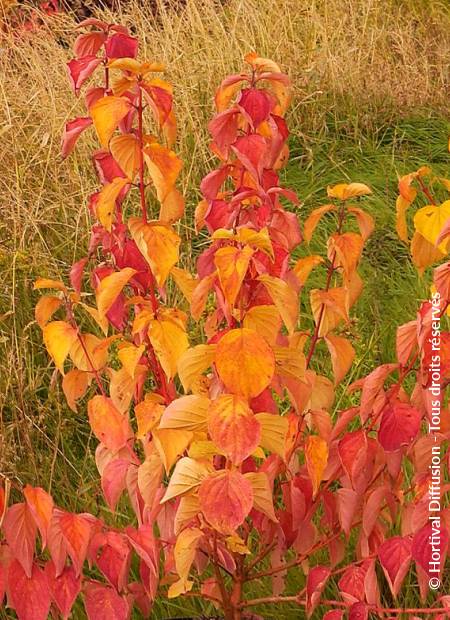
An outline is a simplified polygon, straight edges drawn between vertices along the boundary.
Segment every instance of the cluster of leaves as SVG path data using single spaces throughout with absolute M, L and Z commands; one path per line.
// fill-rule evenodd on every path
M 23 501 L 9 505 L 8 486 L 1 493 L 0 591 L 21 620 L 44 620 L 50 612 L 67 618 L 80 592 L 90 620 L 126 620 L 135 606 L 147 617 L 157 595 L 201 597 L 220 607 L 227 620 L 243 619 L 246 609 L 264 603 L 290 602 L 310 616 L 319 604 L 328 609 L 326 620 L 355 619 L 424 611 L 446 618 L 450 598 L 442 595 L 431 608 L 405 610 L 381 604 L 389 598 L 379 565 L 395 601 L 413 562 L 423 601 L 427 600 L 431 550 L 428 540 L 439 522 L 442 573 L 448 546 L 449 509 L 444 507 L 432 523 L 428 517 L 431 446 L 440 446 L 443 467 L 447 467 L 448 416 L 436 432 L 428 432 L 436 406 L 429 388 L 434 379 L 431 364 L 436 315 L 433 302 L 422 303 L 416 319 L 398 328 L 397 362 L 382 365 L 350 387 L 350 392 L 361 391 L 359 405 L 334 413 L 335 393 L 354 362 L 355 352 L 345 330 L 351 309 L 363 289 L 357 267 L 374 222 L 358 203 L 371 189 L 357 182 L 327 188 L 329 203 L 314 210 L 300 227 L 296 194 L 280 185 L 279 170 L 288 159 L 286 112 L 290 99 L 290 81 L 275 63 L 252 53 L 245 56 L 246 70 L 223 80 L 215 96 L 217 112 L 209 125 L 212 152 L 220 163 L 201 182 L 202 199 L 195 212 L 196 227 L 208 231 L 208 245 L 198 258 L 195 276 L 178 266 L 180 241 L 174 225 L 184 212 L 183 198 L 175 186 L 182 164 L 172 149 L 176 130 L 171 85 L 153 74 L 163 71 L 161 64 L 137 61 L 138 42 L 122 27 L 88 19 L 81 26 L 93 29 L 76 38 L 74 59 L 67 65 L 75 94 L 95 72 L 105 81 L 86 90 L 87 115 L 67 123 L 61 151 L 68 156 L 82 132 L 93 126 L 102 147 L 92 157 L 102 188 L 90 197 L 88 207 L 94 220 L 88 253 L 70 270 L 70 289 L 62 282 L 40 278 L 35 286 L 56 291 L 41 298 L 35 312 L 48 351 L 62 377 L 62 388 L 72 410 L 87 407 L 89 424 L 97 440 L 96 459 L 106 504 L 105 518 L 61 510 L 43 489 L 26 486 Z M 323 216 L 336 222 L 324 254 L 292 259 L 297 246 L 307 246 Z M 445 205 L 427 207 L 426 218 L 416 215 L 417 232 L 430 244 L 446 244 L 434 221 L 447 220 Z M 308 292 L 313 329 L 299 328 L 299 303 L 311 270 L 322 271 L 324 287 Z M 450 262 L 436 268 L 434 283 L 440 318 L 450 304 Z M 412 182 L 423 184 L 423 170 L 400 181 L 399 228 L 406 235 L 404 212 L 414 198 Z M 450 333 L 441 333 L 440 400 L 450 377 Z M 299 567 L 305 576 L 305 586 L 293 595 L 284 595 L 286 574 Z M 168 286 L 177 287 L 188 301 L 189 314 L 167 306 Z M 114 514 L 119 501 L 128 502 L 134 516 L 128 527 L 118 527 Z M 250 599 L 252 583 L 268 578 L 270 597 Z M 190 343 L 187 327 L 200 322 L 205 342 Z M 325 598 L 328 581 L 335 584 L 340 600 Z

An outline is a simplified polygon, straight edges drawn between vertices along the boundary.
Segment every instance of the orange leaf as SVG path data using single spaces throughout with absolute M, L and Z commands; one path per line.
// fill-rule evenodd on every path
M 173 223 L 180 219 L 184 213 L 185 207 L 185 202 L 183 196 L 176 188 L 173 188 L 164 199 L 162 203 L 159 215 L 159 219 L 162 223 L 169 224 Z
M 215 359 L 216 368 L 220 378 L 231 393 L 238 394 L 246 398 L 251 398 L 260 394 L 270 383 L 273 377 L 275 369 L 275 362 L 274 353 L 263 338 L 253 330 L 245 328 L 231 330 L 223 336 L 217 345 Z
M 420 274 L 428 267 L 441 260 L 445 257 L 445 253 L 443 252 L 433 244 L 423 237 L 417 230 L 413 235 L 410 249 L 413 262 Z
M 55 518 L 58 523 L 64 539 L 67 544 L 67 549 L 76 573 L 77 578 L 80 575 L 87 552 L 91 534 L 91 524 L 88 518 L 92 519 L 91 515 L 86 516 L 62 511 L 58 509 L 55 512 Z
M 99 313 L 102 318 L 106 315 L 114 303 L 124 287 L 136 273 L 136 270 L 128 267 L 111 274 L 102 279 L 96 290 L 96 300 Z
M 307 218 L 304 224 L 303 233 L 305 241 L 310 242 L 313 235 L 314 231 L 324 214 L 337 209 L 334 205 L 330 204 L 319 207 L 313 210 Z
M 116 452 L 125 445 L 131 433 L 127 416 L 120 413 L 113 403 L 111 399 L 102 395 L 96 395 L 88 402 L 88 412 L 89 420 L 92 430 L 99 441 L 105 444 L 105 446 L 113 452 Z
M 227 246 L 218 249 L 215 253 L 214 258 L 214 263 L 217 269 L 220 285 L 226 300 L 231 308 L 233 308 L 245 277 L 253 251 L 248 245 L 242 249 L 232 246 Z
M 69 406 L 75 413 L 77 410 L 76 401 L 84 396 L 91 381 L 91 378 L 88 373 L 76 369 L 72 369 L 64 375 L 62 382 L 62 388 Z
M 116 201 L 119 195 L 125 186 L 131 182 L 129 178 L 115 177 L 112 182 L 106 184 L 99 193 L 97 202 L 95 206 L 98 219 L 107 231 L 111 233 L 112 226 L 115 216 L 115 211 Z
M 144 224 L 140 218 L 129 218 L 128 223 L 130 232 L 140 251 L 150 266 L 154 276 L 159 286 L 163 286 L 172 268 L 178 260 L 178 253 L 180 242 L 179 236 L 172 230 L 170 226 L 157 223 Z
M 59 290 L 64 292 L 68 292 L 65 286 L 61 281 L 45 278 L 38 278 L 35 282 L 33 288 L 35 290 L 39 290 L 45 288 L 50 288 Z
M 373 231 L 375 227 L 374 221 L 372 217 L 367 213 L 363 210 L 357 207 L 348 207 L 347 211 L 353 214 L 356 218 L 361 235 L 364 241 L 366 241 Z
M 71 347 L 69 354 L 72 361 L 78 370 L 86 372 L 97 371 L 101 369 L 106 365 L 108 354 L 107 348 L 100 345 L 105 341 L 92 334 L 80 334 Z
M 107 96 L 99 99 L 93 104 L 89 111 L 101 145 L 106 148 L 112 135 L 122 119 L 128 114 L 132 107 L 131 103 L 126 97 L 111 96 Z
M 139 166 L 139 153 L 140 149 L 137 137 L 133 134 L 115 135 L 111 140 L 109 146 L 112 155 L 124 173 L 130 180 L 134 180 L 134 178 Z
M 355 356 L 355 352 L 351 343 L 345 338 L 330 334 L 328 334 L 325 338 L 331 356 L 334 378 L 334 384 L 336 385 L 340 383 L 351 367 Z
M 298 278 L 302 286 L 305 284 L 311 272 L 315 267 L 324 262 L 324 260 L 321 256 L 317 255 L 313 255 L 298 259 L 292 270 Z
M 336 198 L 342 200 L 347 200 L 352 198 L 370 194 L 372 193 L 371 189 L 367 185 L 360 183 L 351 183 L 349 184 L 338 184 L 334 186 L 329 186 L 327 189 L 327 193 L 328 197 L 332 198 Z
M 39 300 L 35 308 L 35 318 L 38 325 L 42 328 L 46 325 L 49 320 L 56 311 L 62 304 L 63 302 L 60 298 L 53 296 L 42 296 Z
M 155 142 L 144 147 L 144 158 L 152 180 L 156 190 L 158 200 L 163 203 L 169 194 L 173 189 L 178 176 L 182 167 L 181 161 L 174 152 Z
M 251 483 L 239 471 L 222 470 L 213 473 L 201 483 L 199 490 L 199 497 L 200 507 L 206 520 L 218 531 L 224 534 L 231 534 L 243 523 L 253 506 L 253 492 Z
M 318 436 L 309 435 L 306 442 L 305 454 L 307 469 L 312 482 L 314 495 L 317 494 L 328 459 L 328 446 L 325 440 Z
M 334 329 L 341 320 L 349 322 L 348 311 L 347 291 L 343 288 L 339 287 L 330 289 L 327 291 L 315 289 L 311 290 L 310 295 L 310 303 L 316 325 L 320 322 L 319 336 L 324 336 Z
M 137 346 L 129 342 L 119 345 L 117 355 L 119 359 L 126 371 L 130 376 L 130 377 L 135 378 L 137 366 L 145 350 L 145 345 Z
M 186 528 L 178 534 L 174 549 L 174 557 L 176 570 L 180 578 L 179 581 L 171 585 L 168 592 L 168 598 L 176 597 L 191 590 L 194 582 L 188 580 L 190 570 L 195 558 L 200 539 L 203 537 L 203 532 L 198 528 Z
M 328 256 L 331 261 L 335 253 L 336 255 L 336 266 L 343 267 L 344 272 L 347 277 L 350 277 L 358 265 L 363 247 L 363 240 L 360 234 L 351 232 L 347 232 L 340 235 L 336 233 L 330 236 L 328 243 Z
M 48 352 L 52 358 L 55 364 L 62 374 L 64 374 L 64 362 L 72 346 L 77 339 L 77 330 L 65 321 L 54 321 L 44 326 L 43 331 L 43 340 Z
M 146 435 L 154 429 L 159 423 L 165 407 L 155 399 L 152 394 L 150 396 L 146 396 L 145 400 L 137 404 L 134 409 L 138 428 L 138 431 L 136 437 L 139 439 L 144 439 Z
M 261 432 L 260 425 L 245 399 L 238 396 L 225 394 L 213 401 L 210 406 L 208 418 L 208 428 L 211 438 L 220 450 L 224 452 L 234 465 L 238 465 L 246 458 L 252 454 L 259 444 Z
M 48 529 L 52 515 L 54 503 L 52 497 L 43 489 L 39 487 L 31 487 L 30 485 L 26 485 L 23 491 L 24 496 L 27 502 L 28 506 L 39 529 L 42 541 L 42 549 L 44 549 L 46 545 Z

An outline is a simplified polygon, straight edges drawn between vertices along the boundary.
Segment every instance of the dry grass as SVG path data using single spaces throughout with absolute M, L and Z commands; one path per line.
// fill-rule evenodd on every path
M 199 180 L 210 164 L 207 148 L 206 122 L 212 112 L 212 94 L 221 77 L 240 68 L 243 54 L 253 49 L 278 61 L 290 73 L 295 87 L 290 126 L 305 152 L 310 153 L 317 135 L 325 140 L 330 128 L 344 132 L 357 142 L 364 133 L 380 131 L 398 117 L 420 108 L 444 109 L 447 74 L 449 18 L 444 3 L 433 0 L 226 0 L 188 0 L 184 9 L 161 5 L 156 18 L 145 2 L 127 3 L 115 19 L 134 28 L 142 43 L 141 56 L 166 61 L 169 79 L 174 83 L 180 134 L 178 151 L 186 162 L 183 182 L 188 198 L 188 215 L 184 224 L 185 237 L 190 237 L 190 220 Z M 32 280 L 39 274 L 65 276 L 67 267 L 86 245 L 86 196 L 96 187 L 87 156 L 95 144 L 92 137 L 83 137 L 76 154 L 63 163 L 58 156 L 61 131 L 65 122 L 76 114 L 78 105 L 68 87 L 65 71 L 74 24 L 69 16 L 52 18 L 38 33 L 26 38 L 0 34 L 0 93 L 1 99 L 0 154 L 0 471 L 28 482 L 52 483 L 66 505 L 77 504 L 70 490 L 84 491 L 90 483 L 82 469 L 91 462 L 83 414 L 77 417 L 65 410 L 56 386 L 49 390 L 52 370 L 42 349 L 40 332 L 33 322 Z

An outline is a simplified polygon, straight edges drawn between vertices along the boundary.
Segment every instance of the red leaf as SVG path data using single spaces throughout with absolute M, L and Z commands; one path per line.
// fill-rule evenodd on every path
M 221 470 L 211 475 L 202 482 L 199 489 L 199 499 L 202 512 L 211 525 L 219 531 L 225 533 L 232 533 L 244 520 L 249 513 L 253 505 L 253 492 L 250 482 L 238 471 Z
M 14 560 L 9 566 L 8 577 L 8 598 L 12 606 L 16 612 L 19 620 L 47 620 L 50 609 L 51 599 L 46 575 L 37 565 L 33 565 L 29 578 L 18 561 Z
M 339 610 L 331 610 L 333 611 L 329 611 L 324 615 L 322 620 L 343 620 L 344 612 Z
M 238 139 L 232 149 L 240 161 L 250 174 L 251 174 L 255 181 L 259 182 L 261 178 L 263 169 L 264 169 L 267 150 L 267 145 L 265 140 L 261 135 L 252 134 Z
M 430 577 L 439 575 L 431 569 L 439 569 L 439 574 L 442 570 L 445 562 L 446 554 L 449 541 L 449 535 L 447 529 L 443 527 L 436 528 L 437 521 L 433 521 L 428 523 L 415 534 L 413 538 L 411 554 L 414 559 L 427 574 Z M 433 556 L 433 549 L 435 553 Z
M 81 577 L 76 577 L 74 568 L 71 566 L 66 566 L 60 576 L 56 576 L 56 571 L 55 566 L 52 561 L 48 561 L 45 567 L 45 572 L 47 577 L 48 583 L 52 598 L 65 620 L 69 617 L 72 608 L 81 588 Z
M 367 436 L 361 428 L 360 430 L 348 433 L 344 437 L 338 444 L 338 451 L 340 459 L 354 489 L 359 491 L 358 483 L 361 478 L 361 473 L 366 464 L 368 447 L 367 442 Z
M 138 42 L 135 38 L 123 33 L 118 33 L 108 38 L 105 45 L 105 51 L 108 59 L 127 58 L 134 58 L 137 56 Z
M 239 114 L 237 109 L 230 109 L 216 115 L 208 124 L 208 129 L 212 136 L 215 143 L 220 151 L 224 151 L 224 154 L 227 154 L 227 149 L 237 138 Z
M 78 58 L 88 56 L 95 56 L 105 41 L 107 36 L 104 32 L 94 31 L 84 34 L 80 34 L 75 41 L 73 48 L 74 53 Z
M 216 198 L 220 188 L 227 178 L 230 171 L 230 166 L 226 165 L 220 168 L 209 173 L 202 180 L 200 185 L 200 189 L 204 197 L 208 200 L 212 200 Z
M 128 615 L 129 609 L 126 600 L 119 595 L 115 590 L 105 585 L 93 582 L 86 585 L 85 590 L 85 608 L 89 620 L 128 620 Z
M 124 535 L 113 532 L 108 532 L 99 556 L 96 561 L 98 567 L 105 576 L 108 581 L 119 591 L 123 590 L 127 582 L 131 559 L 131 550 L 126 538 Z
M 356 511 L 358 509 L 361 497 L 353 489 L 342 488 L 337 491 L 337 498 L 339 519 L 342 528 L 348 537 L 352 526 Z
M 368 608 L 363 602 L 360 602 L 353 604 L 349 611 L 349 620 L 368 620 Z
M 78 139 L 83 131 L 92 124 L 92 119 L 89 117 L 79 117 L 66 123 L 62 139 L 61 152 L 62 158 L 66 158 L 72 151 Z
M 79 295 L 81 291 L 82 280 L 84 268 L 88 261 L 88 257 L 84 257 L 72 265 L 69 276 L 71 285 Z
M 404 579 L 409 569 L 411 558 L 411 538 L 396 536 L 384 542 L 378 550 L 378 557 L 393 595 L 396 597 L 400 590 Z
M 249 88 L 241 91 L 241 95 L 238 101 L 238 103 L 245 111 L 252 120 L 254 128 L 257 128 L 260 123 L 267 119 L 273 106 L 273 101 L 269 93 L 261 89 Z
M 68 72 L 71 85 L 76 95 L 78 95 L 80 89 L 83 84 L 94 72 L 98 65 L 102 63 L 102 59 L 91 56 L 87 56 L 79 59 L 73 59 L 67 63 Z
M 52 515 L 54 503 L 52 498 L 46 491 L 39 487 L 34 488 L 28 485 L 26 485 L 23 492 L 31 513 L 40 532 L 42 541 L 42 548 L 44 549 L 46 545 L 48 529 L 49 527 Z
M 120 177 L 125 178 L 125 174 L 109 152 L 110 151 L 100 150 L 93 154 L 94 164 L 98 174 L 101 183 L 104 184 L 112 182 L 114 178 Z
M 385 450 L 390 452 L 398 450 L 402 446 L 410 444 L 417 435 L 422 417 L 421 412 L 407 403 L 397 402 L 397 403 L 387 405 L 383 411 L 383 413 L 378 434 L 379 442 Z
M 64 539 L 67 545 L 67 551 L 71 559 L 77 576 L 81 573 L 82 567 L 86 556 L 91 535 L 91 530 L 92 524 L 90 521 L 90 515 L 76 514 L 62 511 L 55 508 L 55 518 L 58 522 Z
M 12 552 L 23 568 L 27 577 L 30 578 L 32 574 L 32 569 L 35 546 L 35 541 L 37 530 L 36 524 L 29 507 L 26 503 L 18 503 L 8 508 L 3 523 L 3 528 L 7 542 Z
M 329 577 L 331 572 L 328 567 L 316 566 L 309 571 L 306 588 L 307 598 L 307 602 L 306 606 L 308 617 L 311 615 L 315 608 L 319 603 L 321 594 Z
M 129 540 L 138 555 L 145 563 L 154 575 L 158 575 L 159 569 L 158 567 L 159 557 L 156 540 L 155 540 L 152 526 L 148 524 L 143 524 L 137 531 L 131 527 L 126 528 L 126 533 Z
M 130 465 L 129 460 L 120 458 L 110 461 L 102 472 L 101 483 L 104 496 L 109 507 L 110 507 L 113 512 L 122 493 L 126 487 L 126 478 L 128 469 Z

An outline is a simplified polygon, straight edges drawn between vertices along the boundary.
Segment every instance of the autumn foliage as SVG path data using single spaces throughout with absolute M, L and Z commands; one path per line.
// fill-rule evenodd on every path
M 242 73 L 224 78 L 215 95 L 216 113 L 208 125 L 216 168 L 201 181 L 202 198 L 195 211 L 196 230 L 204 241 L 194 275 L 178 265 L 182 242 L 176 224 L 184 214 L 184 201 L 176 182 L 183 165 L 174 150 L 176 131 L 172 86 L 161 77 L 164 68 L 159 62 L 138 60 L 138 42 L 125 28 L 88 18 L 76 40 L 67 73 L 76 96 L 83 90 L 87 115 L 66 123 L 62 144 L 63 157 L 69 156 L 82 132 L 95 131 L 100 147 L 92 156 L 100 185 L 87 204 L 93 223 L 86 256 L 72 266 L 67 283 L 41 277 L 34 288 L 51 290 L 36 305 L 36 317 L 48 352 L 60 374 L 64 393 L 71 409 L 84 412 L 97 441 L 96 461 L 106 508 L 101 515 L 74 514 L 56 506 L 46 490 L 25 486 L 22 501 L 11 502 L 9 484 L 1 492 L 0 594 L 21 620 L 45 620 L 50 614 L 67 619 L 79 595 L 90 620 L 127 620 L 135 607 L 148 618 L 156 597 L 200 597 L 215 604 L 228 620 L 238 620 L 260 603 L 297 604 L 300 618 L 316 614 L 329 620 L 398 616 L 402 612 L 447 617 L 450 597 L 429 593 L 430 536 L 435 526 L 428 518 L 431 445 L 438 445 L 444 470 L 448 466 L 447 443 L 450 431 L 444 393 L 450 374 L 450 334 L 442 332 L 440 387 L 443 424 L 430 433 L 436 399 L 430 393 L 433 331 L 450 304 L 450 262 L 435 269 L 432 301 L 421 303 L 416 319 L 397 328 L 397 358 L 349 386 L 349 408 L 336 410 L 336 397 L 356 355 L 346 328 L 363 285 L 357 266 L 375 223 L 361 205 L 372 191 L 359 181 L 327 187 L 328 201 L 304 218 L 298 196 L 281 184 L 279 172 L 289 157 L 286 111 L 291 99 L 290 80 L 273 61 L 248 53 Z M 399 180 L 398 233 L 407 240 L 407 209 L 421 192 L 429 202 L 414 216 L 413 261 L 422 270 L 446 256 L 450 224 L 450 202 L 438 205 L 430 187 L 431 170 L 424 168 Z M 424 608 L 402 609 L 397 602 L 408 573 L 417 585 Z M 335 223 L 322 255 L 308 253 L 309 243 L 323 217 Z M 447 552 L 450 514 L 443 502 L 440 516 L 441 563 L 436 574 L 441 577 Z M 129 524 L 120 528 L 115 517 L 118 503 L 128 504 Z M 168 291 L 175 288 L 185 299 L 181 309 L 168 306 Z M 312 269 L 321 274 L 323 286 L 312 289 L 306 284 Z M 253 598 L 252 583 L 266 583 L 267 597 Z M 285 594 L 287 575 L 293 570 L 300 586 Z M 93 75 L 99 79 L 84 90 Z M 310 309 L 300 318 L 299 307 Z

